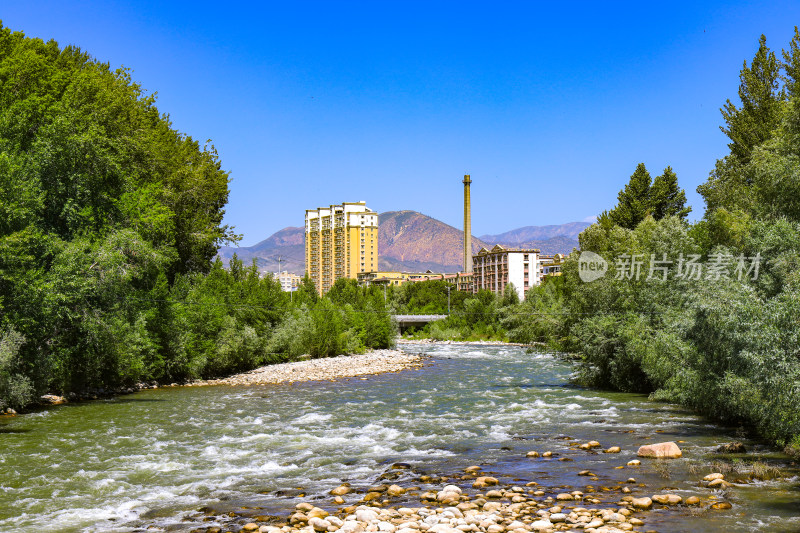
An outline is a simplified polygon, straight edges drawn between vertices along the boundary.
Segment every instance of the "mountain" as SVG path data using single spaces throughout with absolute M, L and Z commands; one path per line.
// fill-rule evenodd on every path
M 379 217 L 379 233 L 378 246 L 381 268 L 387 267 L 391 264 L 407 266 L 402 270 L 411 271 L 423 271 L 428 270 L 452 272 L 461 270 L 463 261 L 463 231 L 438 220 L 415 211 L 406 210 L 381 213 Z M 477 253 L 482 246 L 490 247 L 490 245 L 473 236 L 472 241 L 472 253 Z
M 429 270 L 436 272 L 455 272 L 461 270 L 463 257 L 462 230 L 416 211 L 405 210 L 387 212 L 379 214 L 379 269 L 390 271 L 423 272 Z M 287 227 L 251 247 L 220 247 L 218 254 L 226 263 L 235 253 L 248 265 L 255 257 L 260 270 L 268 271 L 287 270 L 302 276 L 304 272 L 304 227 Z M 499 234 L 472 238 L 472 249 L 475 254 L 483 247 L 490 248 L 497 244 L 517 248 L 538 248 L 544 254 L 569 253 L 578 245 L 577 234 L 591 224 L 583 222 L 574 222 L 562 225 L 530 226 Z
M 496 243 L 511 248 L 539 249 L 542 255 L 552 255 L 559 253 L 566 255 L 572 252 L 573 248 L 579 248 L 579 242 L 575 239 L 563 236 L 556 236 L 549 239 L 528 241 L 519 243 L 515 242 L 500 242 Z
M 255 258 L 260 269 L 264 271 L 276 272 L 285 270 L 302 276 L 305 269 L 304 227 L 286 227 L 260 242 L 250 247 L 220 247 L 218 254 L 226 264 L 234 253 L 248 265 Z
M 479 238 L 485 241 L 519 246 L 524 243 L 548 241 L 557 237 L 564 237 L 572 241 L 577 242 L 577 235 L 592 224 L 589 222 L 572 222 L 560 225 L 528 226 L 519 228 L 495 235 L 484 235 Z

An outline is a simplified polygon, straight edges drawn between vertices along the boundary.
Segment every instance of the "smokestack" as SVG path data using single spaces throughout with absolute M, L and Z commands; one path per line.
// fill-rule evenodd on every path
M 464 188 L 464 272 L 470 274 L 473 272 L 473 268 L 471 242 L 471 207 L 470 186 L 471 182 L 470 175 L 465 175 L 463 180 Z

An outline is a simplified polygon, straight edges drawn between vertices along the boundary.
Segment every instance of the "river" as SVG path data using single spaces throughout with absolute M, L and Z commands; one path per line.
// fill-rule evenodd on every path
M 787 457 L 674 405 L 652 402 L 642 395 L 602 392 L 570 386 L 571 364 L 547 354 L 530 354 L 514 346 L 445 345 L 406 345 L 405 351 L 427 353 L 430 357 L 422 369 L 338 381 L 250 387 L 176 387 L 147 390 L 113 399 L 64 405 L 0 421 L 0 532 L 131 532 L 154 526 L 161 530 L 186 531 L 237 518 L 213 518 L 233 510 L 241 514 L 285 516 L 296 503 L 315 498 L 315 505 L 334 508 L 328 491 L 346 481 L 356 488 L 374 485 L 394 462 L 410 463 L 414 471 L 393 471 L 394 483 L 416 485 L 420 474 L 450 475 L 477 464 L 503 480 L 535 481 L 544 486 L 583 490 L 586 484 L 614 486 L 632 476 L 637 481 L 633 495 L 652 495 L 667 488 L 680 495 L 729 501 L 734 508 L 722 512 L 682 506 L 644 514 L 646 529 L 661 531 L 800 531 L 800 482 Z M 783 468 L 782 479 L 744 483 L 720 492 L 697 485 L 712 461 L 722 461 L 743 473 L 754 458 Z M 685 457 L 668 462 L 643 461 L 642 467 L 617 469 L 635 457 L 638 445 L 668 440 L 679 441 Z M 750 453 L 739 460 L 715 455 L 717 445 L 742 439 Z M 565 437 L 623 448 L 620 454 L 592 453 L 575 449 Z M 549 451 L 573 461 L 524 457 L 529 450 Z M 576 473 L 589 468 L 600 479 L 593 483 Z M 348 504 L 364 496 L 352 494 Z

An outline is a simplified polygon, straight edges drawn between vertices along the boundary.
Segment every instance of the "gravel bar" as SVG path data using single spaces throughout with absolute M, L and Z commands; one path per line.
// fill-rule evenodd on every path
M 421 367 L 424 359 L 419 355 L 406 353 L 400 350 L 373 350 L 365 354 L 339 356 L 335 357 L 303 360 L 294 362 L 269 365 L 244 373 L 225 378 L 193 382 L 193 386 L 212 385 L 253 385 L 291 383 L 307 381 L 332 380 L 351 377 L 399 371 Z

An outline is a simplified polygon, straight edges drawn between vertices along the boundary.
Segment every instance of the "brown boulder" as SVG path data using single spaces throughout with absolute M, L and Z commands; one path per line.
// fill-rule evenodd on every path
M 641 498 L 632 498 L 631 503 L 635 508 L 644 509 L 648 509 L 653 506 L 653 501 L 648 497 Z
M 648 445 L 644 445 L 639 448 L 637 454 L 640 457 L 671 458 L 678 458 L 682 456 L 682 453 L 679 447 L 673 442 L 664 442 Z
M 330 491 L 330 494 L 334 496 L 342 496 L 347 494 L 351 492 L 352 490 L 349 486 L 345 485 L 339 485 L 341 486 L 335 488 Z
M 491 486 L 497 485 L 499 481 L 495 478 L 490 476 L 481 476 L 477 478 L 473 484 L 473 488 L 485 488 Z

